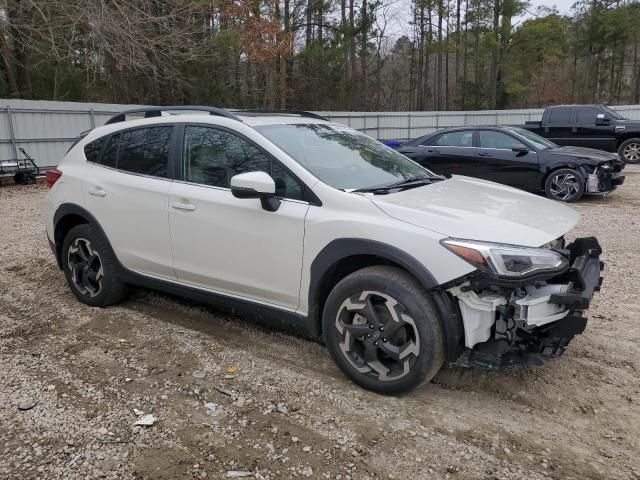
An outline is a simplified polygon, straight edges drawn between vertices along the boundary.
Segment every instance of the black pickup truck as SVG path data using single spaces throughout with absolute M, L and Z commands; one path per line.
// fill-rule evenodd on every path
M 600 105 L 564 105 L 546 107 L 543 114 L 542 121 L 527 121 L 523 127 L 560 145 L 586 147 L 618 153 L 621 159 L 628 163 L 640 163 L 640 120 L 634 121 L 625 118 L 608 107 Z

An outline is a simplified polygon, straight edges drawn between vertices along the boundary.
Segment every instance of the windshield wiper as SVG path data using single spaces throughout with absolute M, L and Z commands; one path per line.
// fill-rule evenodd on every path
M 375 186 L 359 188 L 351 191 L 353 192 L 370 193 L 382 193 L 380 194 L 388 193 L 390 190 L 422 186 L 423 185 L 427 185 L 435 182 L 444 180 L 444 177 L 438 176 L 430 177 L 421 176 L 417 177 L 412 177 L 395 182 Z

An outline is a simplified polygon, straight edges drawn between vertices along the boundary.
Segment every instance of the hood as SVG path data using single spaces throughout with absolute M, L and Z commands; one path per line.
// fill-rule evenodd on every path
M 615 120 L 616 125 L 620 125 L 621 126 L 638 128 L 640 129 L 640 120 L 622 119 L 620 120 Z
M 386 195 L 370 195 L 370 200 L 384 212 L 394 218 L 450 237 L 497 242 L 525 246 L 539 247 L 563 235 L 575 225 L 579 218 L 578 213 L 566 205 L 541 197 L 495 183 L 462 176 L 453 176 L 452 178 L 429 185 Z
M 582 147 L 570 146 L 563 146 L 543 151 L 550 155 L 557 156 L 572 157 L 572 159 L 584 161 L 584 163 L 597 163 L 615 160 L 619 159 L 618 158 L 617 154 L 600 150 Z

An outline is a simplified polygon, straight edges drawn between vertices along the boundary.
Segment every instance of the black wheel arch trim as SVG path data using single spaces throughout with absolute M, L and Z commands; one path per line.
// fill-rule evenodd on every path
M 446 340 L 447 361 L 455 361 L 461 353 L 464 336 L 463 323 L 457 304 L 448 293 L 439 289 L 440 285 L 431 272 L 412 256 L 397 247 L 370 239 L 354 238 L 343 238 L 333 240 L 321 250 L 311 264 L 310 271 L 308 324 L 313 336 L 320 337 L 321 333 L 323 302 L 322 295 L 326 292 L 321 288 L 334 269 L 340 262 L 349 258 L 365 255 L 378 257 L 401 267 L 413 275 L 424 288 L 432 293 L 436 305 L 439 311 Z
M 63 238 L 58 238 L 58 227 L 62 219 L 68 216 L 72 215 L 80 217 L 84 219 L 86 223 L 91 223 L 96 226 L 107 241 L 115 259 L 116 257 L 105 233 L 101 226 L 94 216 L 84 208 L 74 203 L 63 203 L 58 206 L 53 216 L 54 237 L 52 245 L 58 266 L 61 270 L 63 268 L 62 261 L 62 250 Z

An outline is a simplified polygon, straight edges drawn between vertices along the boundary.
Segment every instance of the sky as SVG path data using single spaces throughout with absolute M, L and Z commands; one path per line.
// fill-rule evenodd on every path
M 411 27 L 406 19 L 411 17 L 411 0 L 392 0 L 388 2 L 383 2 L 388 5 L 386 13 L 387 22 L 386 29 L 386 33 L 389 37 L 388 41 L 391 45 L 398 37 L 404 35 L 411 37 Z M 526 13 L 513 21 L 514 26 L 529 18 L 533 18 L 538 7 L 542 6 L 551 8 L 556 7 L 560 14 L 567 15 L 571 13 L 571 8 L 577 0 L 529 0 L 529 6 Z M 379 17 L 381 12 L 377 12 Z
M 576 0 L 533 0 L 530 1 L 531 7 L 530 9 L 535 10 L 536 6 L 556 7 L 561 14 L 566 14 L 570 13 L 571 8 Z

